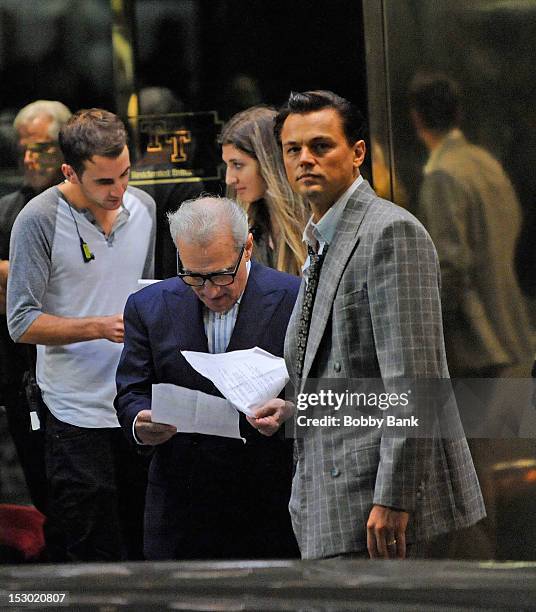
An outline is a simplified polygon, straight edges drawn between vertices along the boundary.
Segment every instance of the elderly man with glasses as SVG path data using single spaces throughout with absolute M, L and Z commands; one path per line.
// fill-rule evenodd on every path
M 248 229 L 246 213 L 233 201 L 225 198 L 203 197 L 185 202 L 169 217 L 171 234 L 177 247 L 177 277 L 156 283 L 131 296 L 124 312 L 125 343 L 117 374 L 116 410 L 125 433 L 137 444 L 154 446 L 155 450 L 151 461 L 145 518 L 144 550 L 147 559 L 270 558 L 298 556 L 298 551 L 292 531 L 287 507 L 290 493 L 292 464 L 292 444 L 282 437 L 267 438 L 261 435 L 240 415 L 241 440 L 198 434 L 177 433 L 173 426 L 153 422 L 151 418 L 151 390 L 154 383 L 169 383 L 214 395 L 220 395 L 212 383 L 194 370 L 179 352 L 185 350 L 214 353 L 259 347 L 282 357 L 285 333 L 298 291 L 299 279 L 252 262 L 253 239 Z
M 16 115 L 13 125 L 17 140 L 20 167 L 23 172 L 23 182 L 19 189 L 0 198 L 0 404 L 4 403 L 10 430 L 33 504 L 43 513 L 47 513 L 47 488 L 44 463 L 44 451 L 42 431 L 32 431 L 30 420 L 30 408 L 27 404 L 24 381 L 35 376 L 35 347 L 16 345 L 9 336 L 6 317 L 6 294 L 9 271 L 10 241 L 13 226 L 17 217 L 31 199 L 57 183 L 63 178 L 61 167 L 63 156 L 59 147 L 58 138 L 59 131 L 72 115 L 70 111 L 62 102 L 49 100 L 37 100 L 23 107 Z M 47 545 L 51 542 L 47 530 Z

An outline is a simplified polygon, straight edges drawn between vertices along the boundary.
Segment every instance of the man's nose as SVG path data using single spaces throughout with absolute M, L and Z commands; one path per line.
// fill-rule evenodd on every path
M 309 148 L 307 147 L 302 147 L 300 151 L 299 162 L 300 165 L 310 165 L 314 164 L 314 158 Z
M 119 197 L 123 195 L 126 189 L 126 185 L 122 185 L 124 184 L 120 182 L 115 182 L 111 187 L 111 188 L 110 192 L 113 197 Z
M 28 165 L 32 164 L 35 160 L 35 154 L 28 148 L 26 148 L 24 152 L 24 156 L 23 160 L 25 165 Z
M 214 299 L 220 295 L 222 291 L 222 287 L 214 284 L 209 280 L 207 279 L 203 287 L 203 292 L 204 296 L 210 299 Z

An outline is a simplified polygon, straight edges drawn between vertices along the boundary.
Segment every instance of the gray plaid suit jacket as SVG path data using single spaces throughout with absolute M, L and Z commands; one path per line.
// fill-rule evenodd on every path
M 385 382 L 399 379 L 448 378 L 443 338 L 439 286 L 439 264 L 434 246 L 424 227 L 408 212 L 390 202 L 378 198 L 366 180 L 359 186 L 348 201 L 323 264 L 313 310 L 302 378 L 380 378 Z M 434 535 L 473 524 L 486 515 L 479 485 L 463 432 L 453 437 L 420 439 L 382 436 L 381 430 L 327 427 L 311 429 L 306 437 L 296 439 L 297 463 L 289 508 L 303 559 L 311 559 L 366 550 L 366 524 L 372 505 L 378 504 L 405 510 L 410 513 L 407 542 L 428 539 Z M 302 389 L 294 371 L 298 324 L 304 290 L 303 284 L 286 334 L 285 357 L 291 378 L 298 390 Z

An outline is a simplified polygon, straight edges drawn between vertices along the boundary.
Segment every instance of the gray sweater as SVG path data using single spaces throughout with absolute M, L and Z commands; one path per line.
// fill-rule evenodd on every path
M 155 234 L 155 204 L 151 197 L 141 190 L 129 187 L 123 198 L 123 205 L 110 234 L 106 236 L 89 211 L 76 209 L 68 204 L 57 187 L 52 187 L 29 202 L 16 219 L 11 236 L 7 315 L 10 335 L 16 342 L 42 313 L 71 318 L 102 316 L 122 313 L 128 295 L 137 289 L 137 279 L 152 278 Z M 115 372 L 123 345 L 102 339 L 57 346 L 37 346 L 37 379 L 48 408 L 59 420 L 82 427 L 117 427 L 118 423 L 113 406 L 115 394 Z M 79 233 L 96 258 L 86 264 L 82 256 Z

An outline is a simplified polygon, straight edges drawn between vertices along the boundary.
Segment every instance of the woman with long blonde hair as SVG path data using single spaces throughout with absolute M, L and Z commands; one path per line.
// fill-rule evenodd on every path
M 299 275 L 306 256 L 306 249 L 302 239 L 303 231 L 309 216 L 304 202 L 301 197 L 294 193 L 287 181 L 280 148 L 273 131 L 273 121 L 277 111 L 265 106 L 255 106 L 233 116 L 224 126 L 220 139 L 222 146 L 222 157 L 227 166 L 226 181 L 229 196 L 237 199 L 247 210 L 251 230 L 255 241 L 254 256 L 259 262 L 282 271 Z

